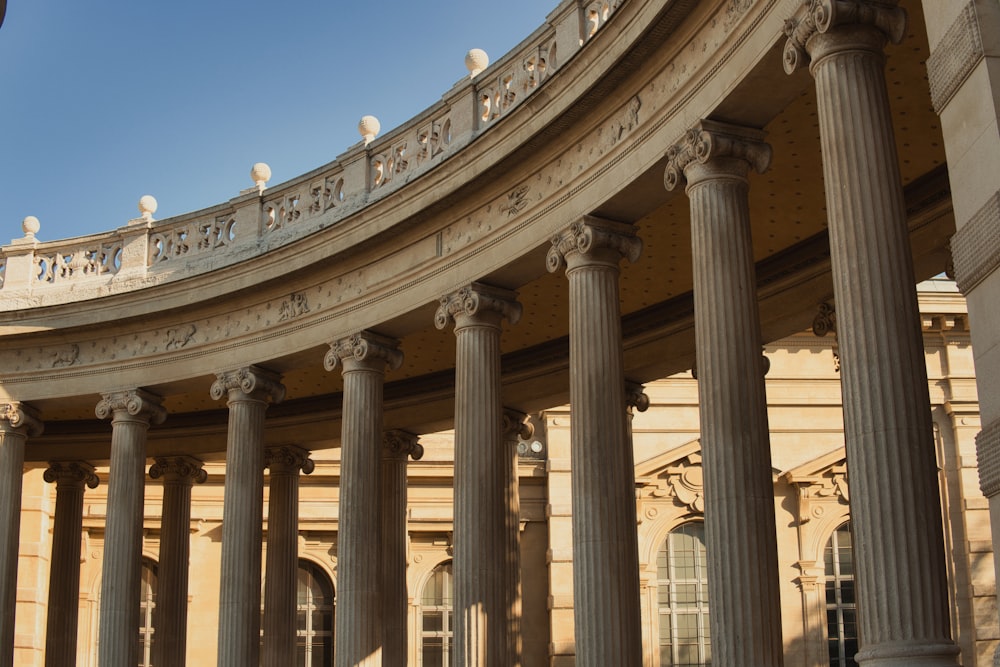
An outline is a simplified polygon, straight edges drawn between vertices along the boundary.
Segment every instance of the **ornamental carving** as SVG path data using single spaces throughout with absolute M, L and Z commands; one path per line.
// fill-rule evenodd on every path
M 691 512 L 704 513 L 704 487 L 702 461 L 701 452 L 693 452 L 665 469 L 653 488 L 650 495 L 655 498 L 672 498 L 676 504 L 686 507 Z
M 501 423 L 501 430 L 506 440 L 527 440 L 533 436 L 534 432 L 534 426 L 528 419 L 528 415 L 524 413 L 511 409 L 504 409 L 502 414 Z
M 210 395 L 215 400 L 219 400 L 228 395 L 232 398 L 233 391 L 241 393 L 246 397 L 252 397 L 261 400 L 265 400 L 269 397 L 273 403 L 280 403 L 285 395 L 285 387 L 280 381 L 280 375 L 257 366 L 250 366 L 236 370 L 217 373 L 217 380 L 211 385 Z
M 167 481 L 181 481 L 189 483 L 204 483 L 207 479 L 207 473 L 202 466 L 202 461 L 192 457 L 183 455 L 170 457 L 156 457 L 154 463 L 149 470 L 149 477 L 155 480 L 162 477 Z
M 343 339 L 330 343 L 330 349 L 324 357 L 324 366 L 327 371 L 332 371 L 339 365 L 345 365 L 347 361 L 375 363 L 381 362 L 391 370 L 398 369 L 402 363 L 403 353 L 398 349 L 399 341 L 395 339 L 370 332 L 364 331 Z
M 849 492 L 846 461 L 842 450 L 838 450 L 806 465 L 782 475 L 784 479 L 796 489 L 798 497 L 798 521 L 804 523 L 824 515 L 830 505 L 849 505 Z
M 636 95 L 631 98 L 625 108 L 618 117 L 611 122 L 609 144 L 613 146 L 639 125 L 639 111 L 641 108 L 641 99 Z
M 86 484 L 87 488 L 95 489 L 99 484 L 99 479 L 93 466 L 86 462 L 80 461 L 53 461 L 43 474 L 44 481 L 48 483 L 57 483 Z
M 516 293 L 508 290 L 493 287 L 480 283 L 474 283 L 441 298 L 439 307 L 435 314 L 435 325 L 440 331 L 453 322 L 458 323 L 458 318 L 472 318 L 492 313 L 506 319 L 513 325 L 519 321 L 523 307 L 516 300 Z
M 167 331 L 167 341 L 165 347 L 167 351 L 180 349 L 186 346 L 192 339 L 197 330 L 195 324 L 189 324 L 186 326 L 172 328 Z
M 626 381 L 626 404 L 630 411 L 634 409 L 639 412 L 644 412 L 650 407 L 650 400 L 648 396 L 644 391 L 644 386 L 638 383 Z
M 822 338 L 832 331 L 836 335 L 836 313 L 834 307 L 827 303 L 820 303 L 817 314 L 813 319 L 812 328 L 814 335 Z
M 53 361 L 51 365 L 54 368 L 72 366 L 77 362 L 79 355 L 79 345 L 72 344 L 55 350 L 53 354 Z
M 289 297 L 283 300 L 279 308 L 279 312 L 278 321 L 286 321 L 300 316 L 309 313 L 310 309 L 308 304 L 307 295 L 303 293 L 292 293 Z
M 0 431 L 12 429 L 20 429 L 29 436 L 34 437 L 41 435 L 43 431 L 43 424 L 40 418 L 38 411 L 24 403 L 16 402 L 0 403 Z
M 408 456 L 414 460 L 420 460 L 424 454 L 424 450 L 423 446 L 419 444 L 417 435 L 403 430 L 390 430 L 383 433 L 383 456 L 389 458 L 405 458 Z
M 789 74 L 809 63 L 809 41 L 816 33 L 826 33 L 836 26 L 851 24 L 869 25 L 876 28 L 895 44 L 900 43 L 906 32 L 906 12 L 902 8 L 873 0 L 810 0 L 785 22 L 784 31 L 787 38 L 783 54 L 784 70 Z
M 500 210 L 508 215 L 508 217 L 513 217 L 527 206 L 527 195 L 530 190 L 530 186 L 523 185 L 508 194 L 508 201 L 500 206 Z
M 745 177 L 747 166 L 762 174 L 770 165 L 772 150 L 769 144 L 763 142 L 764 132 L 707 120 L 703 120 L 684 134 L 683 138 L 668 149 L 666 156 L 668 162 L 664 172 L 664 186 L 670 192 L 691 177 L 687 169 L 693 165 L 702 165 L 714 160 L 728 159 L 725 164 L 733 176 Z
M 638 261 L 642 248 L 642 240 L 635 235 L 635 229 L 632 225 L 600 219 L 590 216 L 584 216 L 582 220 L 575 222 L 564 232 L 556 235 L 551 239 L 552 246 L 547 253 L 546 260 L 548 272 L 554 272 L 566 267 L 566 256 L 573 253 L 586 255 L 598 250 L 605 249 L 616 251 L 631 262 Z
M 315 463 L 310 457 L 310 451 L 292 444 L 279 447 L 266 448 L 264 454 L 264 467 L 270 469 L 272 475 L 278 473 L 296 473 L 300 471 L 307 475 L 312 473 L 315 468 Z
M 136 389 L 102 394 L 102 399 L 98 402 L 95 412 L 98 419 L 106 419 L 110 417 L 116 420 L 127 415 L 141 419 L 153 424 L 161 424 L 165 419 L 167 414 L 161 403 L 162 399 L 157 395 L 142 389 Z

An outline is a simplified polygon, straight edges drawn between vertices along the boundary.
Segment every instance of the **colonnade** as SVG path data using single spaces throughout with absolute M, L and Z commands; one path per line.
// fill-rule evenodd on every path
M 950 638 L 943 543 L 926 379 L 902 194 L 885 85 L 883 47 L 903 34 L 903 10 L 882 3 L 825 1 L 805 4 L 787 25 L 786 70 L 808 65 L 816 84 L 841 361 L 862 643 L 857 661 L 867 666 L 956 666 L 957 647 Z M 704 119 L 666 150 L 665 188 L 686 184 L 692 232 L 696 336 L 714 661 L 724 665 L 780 666 L 783 662 L 770 453 L 748 201 L 751 173 L 767 170 L 771 153 L 762 132 Z M 630 445 L 618 286 L 620 262 L 640 260 L 642 243 L 630 225 L 584 215 L 555 236 L 546 260 L 549 271 L 565 270 L 568 281 L 576 662 L 582 667 L 642 664 L 633 459 Z M 523 429 L 524 417 L 504 410 L 500 372 L 502 326 L 516 326 L 522 308 L 511 291 L 474 282 L 442 297 L 434 322 L 440 330 L 453 324 L 456 338 L 454 536 L 455 652 L 462 667 L 519 665 L 517 637 L 518 580 L 509 555 L 517 553 L 516 484 L 510 444 Z M 368 331 L 331 343 L 324 366 L 344 373 L 335 658 L 337 667 L 398 665 L 405 651 L 405 457 L 420 455 L 415 435 L 384 432 L 382 409 L 384 375 L 403 360 L 399 342 Z M 229 403 L 218 665 L 258 665 L 265 410 L 285 394 L 278 376 L 256 366 L 219 374 L 210 394 Z M 103 396 L 97 415 L 112 418 L 112 454 L 100 626 L 100 665 L 135 665 L 146 430 L 166 416 L 157 396 L 139 388 Z M 307 453 L 289 449 L 271 460 L 272 503 L 265 613 L 265 664 L 277 664 L 289 645 L 294 530 L 298 472 L 306 469 Z M 25 440 L 39 430 L 29 407 L 11 404 L 0 418 L 0 507 L 18 507 Z M 17 511 L 0 519 L 0 667 L 11 663 Z M 164 558 L 181 565 L 186 559 L 182 526 L 197 463 L 187 460 L 153 466 L 179 486 L 163 510 L 179 517 L 165 532 Z M 183 636 L 183 599 L 170 600 L 173 632 Z M 65 504 L 67 540 L 79 505 L 66 486 Z M 50 626 L 50 642 L 68 641 L 69 629 Z M 93 474 L 81 466 L 72 494 Z M 174 573 L 175 587 L 185 590 L 184 573 Z M 72 586 L 71 573 L 61 573 L 59 586 Z

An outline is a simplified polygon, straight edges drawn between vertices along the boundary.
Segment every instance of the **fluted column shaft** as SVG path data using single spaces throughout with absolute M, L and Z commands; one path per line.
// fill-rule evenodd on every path
M 525 421 L 528 415 L 508 409 L 503 412 L 504 457 L 505 461 L 503 486 L 505 494 L 504 508 L 506 517 L 505 528 L 506 575 L 504 585 L 505 596 L 504 601 L 507 618 L 508 653 L 511 667 L 520 667 L 522 658 L 522 636 L 521 632 L 522 610 L 521 560 L 520 545 L 520 501 L 518 459 L 518 445 L 520 440 L 530 438 L 533 433 L 533 425 Z
M 888 37 L 898 42 L 905 33 L 905 13 L 900 9 L 873 2 L 850 3 L 825 1 L 804 9 L 787 25 L 786 69 L 790 71 L 808 56 L 815 80 L 826 193 L 843 395 L 846 449 L 850 475 L 852 520 L 861 649 L 855 659 L 865 665 L 956 665 L 957 646 L 951 641 L 941 510 L 926 372 L 905 209 L 885 80 L 883 48 Z
M 437 327 L 444 328 L 449 320 L 454 320 L 456 341 L 454 517 L 455 646 L 456 664 L 465 667 L 496 667 L 509 665 L 504 582 L 507 576 L 505 486 L 506 468 L 501 427 L 503 413 L 500 380 L 500 345 L 501 323 L 505 316 L 515 323 L 521 313 L 513 293 L 479 284 L 474 284 L 442 298 L 436 318 Z
M 86 462 L 53 462 L 44 474 L 45 481 L 56 484 L 55 516 L 53 524 L 47 612 L 45 663 L 46 667 L 72 667 L 76 664 L 80 584 L 80 561 L 84 489 L 85 484 L 91 488 L 96 488 L 98 480 L 93 467 Z
M 379 667 L 383 664 L 382 655 L 381 589 L 379 463 L 383 432 L 383 387 L 386 368 L 397 368 L 403 359 L 395 341 L 368 332 L 333 343 L 325 361 L 328 371 L 341 364 L 344 382 L 342 419 L 340 488 L 338 528 L 338 593 L 335 635 L 335 666 L 340 667 Z
M 578 667 L 632 666 L 642 664 L 641 634 L 633 454 L 628 444 L 618 278 L 622 255 L 635 262 L 642 246 L 632 227 L 588 217 L 554 239 L 547 258 L 550 272 L 565 266 L 569 282 L 570 396 L 572 409 L 571 434 L 575 626 Z
M 296 650 L 297 614 L 298 534 L 299 473 L 312 473 L 314 466 L 307 450 L 292 445 L 265 450 L 265 462 L 269 470 L 268 529 L 264 600 L 264 637 L 262 663 L 265 667 L 286 667 Z
M 0 404 L 0 508 L 4 508 L 4 515 L 0 520 L 0 667 L 8 667 L 13 664 L 18 554 L 24 453 L 27 436 L 41 433 L 41 426 L 34 411 L 25 405 L 16 403 Z
M 259 663 L 263 500 L 264 426 L 268 397 L 277 402 L 283 398 L 284 390 L 277 375 L 256 367 L 248 367 L 233 372 L 219 373 L 210 393 L 216 401 L 228 395 L 229 414 L 223 511 L 221 570 L 218 640 L 218 667 L 245 667 Z
M 412 456 L 416 461 L 422 457 L 423 449 L 414 434 L 396 430 L 385 432 L 381 457 L 381 509 L 382 513 L 381 532 L 382 549 L 381 558 L 382 568 L 383 664 L 388 665 L 406 665 L 408 652 L 407 632 L 408 596 L 406 577 L 407 559 L 407 457 Z
M 104 394 L 97 407 L 97 416 L 102 419 L 112 417 L 111 457 L 108 478 L 108 499 L 100 600 L 99 667 L 132 667 L 139 663 L 139 636 L 136 625 L 139 618 L 142 556 L 142 530 L 144 501 L 146 436 L 150 423 L 161 423 L 166 415 L 158 397 L 140 389 Z
M 668 169 L 683 169 L 690 206 L 698 386 L 705 497 L 705 521 L 713 662 L 725 665 L 781 666 L 783 662 L 773 482 L 750 222 L 747 175 L 752 165 L 762 172 L 770 161 L 770 147 L 761 142 L 762 132 L 704 121 L 672 153 Z
M 163 478 L 163 496 L 159 561 L 157 571 L 157 595 L 156 604 L 157 624 L 152 650 L 153 665 L 184 665 L 186 661 L 190 543 L 191 488 L 194 482 L 203 483 L 207 477 L 200 461 L 190 456 L 157 458 L 149 473 L 152 479 Z

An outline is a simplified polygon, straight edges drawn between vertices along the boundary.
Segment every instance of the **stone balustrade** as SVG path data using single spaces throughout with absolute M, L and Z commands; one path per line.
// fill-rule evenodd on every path
M 123 289 L 178 280 L 261 255 L 275 247 L 334 224 L 382 198 L 449 158 L 527 99 L 551 75 L 582 48 L 606 22 L 624 0 L 566 0 L 549 15 L 548 21 L 518 46 L 473 77 L 464 77 L 436 103 L 399 127 L 367 144 L 359 142 L 328 164 L 273 188 L 252 188 L 223 204 L 155 222 L 149 212 L 110 232 L 43 243 L 34 237 L 38 225 L 0 249 L 0 290 L 11 304 L 63 302 L 114 293 Z

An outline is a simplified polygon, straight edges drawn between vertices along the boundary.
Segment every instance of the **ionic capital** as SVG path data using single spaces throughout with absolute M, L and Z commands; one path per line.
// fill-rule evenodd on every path
M 639 258 L 643 245 L 641 239 L 637 236 L 633 225 L 598 218 L 591 216 L 585 216 L 580 220 L 575 222 L 567 229 L 551 239 L 552 246 L 547 253 L 546 260 L 548 272 L 553 273 L 568 266 L 568 257 L 584 257 L 596 259 L 599 253 L 609 255 L 615 263 L 623 257 L 634 263 Z M 607 262 L 607 256 L 601 259 Z
M 269 397 L 273 403 L 280 403 L 285 395 L 285 386 L 280 382 L 281 378 L 279 374 L 257 366 L 250 366 L 234 370 L 217 373 L 217 380 L 211 385 L 210 395 L 216 401 L 228 396 L 231 400 L 244 399 L 267 401 Z
M 762 174 L 770 166 L 772 151 L 771 146 L 763 141 L 765 133 L 761 131 L 707 120 L 702 120 L 684 134 L 683 138 L 667 150 L 667 164 L 664 174 L 664 186 L 669 192 L 685 181 L 691 184 L 713 177 L 727 177 L 745 179 L 750 168 Z
M 9 431 L 15 431 L 33 437 L 39 436 L 43 431 L 43 424 L 37 410 L 26 404 L 18 402 L 0 403 L 0 432 Z
M 181 455 L 169 457 L 156 457 L 154 463 L 149 470 L 149 478 L 156 479 L 163 477 L 165 481 L 178 481 L 201 484 L 207 480 L 207 472 L 203 469 L 201 460 L 189 456 Z
M 828 34 L 836 27 L 848 25 L 870 26 L 878 30 L 882 44 L 872 45 L 881 50 L 886 38 L 897 45 L 905 35 L 907 22 L 906 11 L 891 2 L 872 0 L 807 0 L 792 17 L 786 20 L 784 29 L 787 39 L 783 54 L 783 62 L 786 73 L 790 74 L 822 55 L 810 42 L 818 34 Z M 851 42 L 852 38 L 846 35 L 844 41 Z
M 420 460 L 424 453 L 424 448 L 418 443 L 419 437 L 415 434 L 401 430 L 388 430 L 383 435 L 383 457 L 388 458 L 404 458 L 408 456 L 414 460 Z
M 639 412 L 644 412 L 650 407 L 650 400 L 648 396 L 644 391 L 644 385 L 634 382 L 626 381 L 625 393 L 626 399 L 626 404 L 629 410 L 635 410 Z
M 330 343 L 330 349 L 324 357 L 324 366 L 327 371 L 332 371 L 340 364 L 345 371 L 355 368 L 379 371 L 398 369 L 402 363 L 403 354 L 398 348 L 399 344 L 398 340 L 368 331 L 364 331 Z
M 80 461 L 52 461 L 49 468 L 44 471 L 43 476 L 44 481 L 48 483 L 56 483 L 67 482 L 79 484 L 85 484 L 92 489 L 96 488 L 99 484 L 99 479 L 93 466 L 86 462 Z
M 491 323 L 499 326 L 500 320 L 506 319 L 513 325 L 519 321 L 522 311 L 522 305 L 516 301 L 517 293 L 509 290 L 494 287 L 476 282 L 449 294 L 441 297 L 439 306 L 435 314 L 435 325 L 440 331 L 453 322 L 457 325 L 468 323 Z
M 526 440 L 532 437 L 534 432 L 534 425 L 528 419 L 528 415 L 516 410 L 505 408 L 502 415 L 501 428 L 505 440 Z
M 278 447 L 266 448 L 264 454 L 264 466 L 270 468 L 272 473 L 296 473 L 300 471 L 304 474 L 311 474 L 315 468 L 314 462 L 310 457 L 310 451 L 292 444 Z
M 103 394 L 95 409 L 96 416 L 100 419 L 112 418 L 113 422 L 127 416 L 151 424 L 160 424 L 165 420 L 167 413 L 165 409 L 161 404 L 162 398 L 157 395 L 140 388 L 130 390 L 113 392 Z

